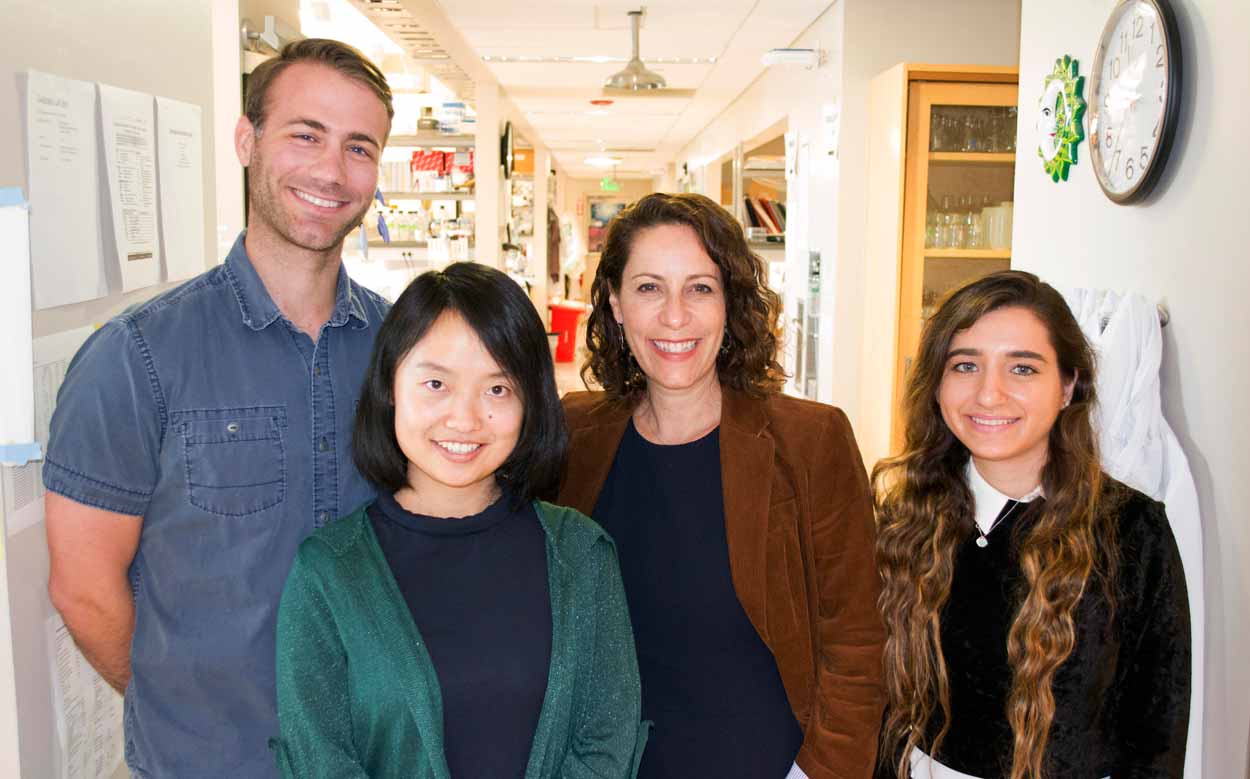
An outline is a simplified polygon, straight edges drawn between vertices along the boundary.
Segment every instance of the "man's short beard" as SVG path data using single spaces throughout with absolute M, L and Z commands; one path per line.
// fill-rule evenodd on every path
M 273 232 L 292 244 L 308 251 L 325 252 L 341 245 L 345 238 L 360 225 L 371 204 L 367 201 L 356 215 L 345 222 L 327 245 L 311 245 L 302 241 L 288 219 L 286 213 L 276 205 L 282 191 L 272 192 L 267 188 L 272 179 L 266 171 L 257 177 L 254 172 L 265 171 L 263 156 L 259 151 L 258 145 L 254 145 L 251 160 L 248 167 L 253 173 L 249 181 L 249 208 L 259 214 Z M 260 135 L 259 129 L 255 134 L 255 138 L 259 141 Z

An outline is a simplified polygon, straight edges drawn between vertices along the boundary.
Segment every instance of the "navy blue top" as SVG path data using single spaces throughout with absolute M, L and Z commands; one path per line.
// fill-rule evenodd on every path
M 350 438 L 355 405 L 375 336 L 390 304 L 353 282 L 340 267 L 335 307 L 315 342 L 283 317 L 249 260 L 240 236 L 223 264 L 112 319 L 89 338 L 72 361 L 58 396 L 43 475 L 46 488 L 83 504 L 143 518 L 139 548 L 130 569 L 136 616 L 131 654 L 132 678 L 125 697 L 125 756 L 134 775 L 161 777 L 273 777 L 278 773 L 266 740 L 278 732 L 274 683 L 276 613 L 287 574 L 301 540 L 330 518 L 347 515 L 375 492 L 352 465 Z
M 514 511 L 503 497 L 477 515 L 452 519 L 423 516 L 406 511 L 388 494 L 383 494 L 367 511 L 377 539 L 431 658 L 438 677 L 443 706 L 444 746 L 447 764 L 452 777 L 524 777 L 547 686 L 552 644 L 552 622 L 546 558 L 546 537 L 531 502 Z
M 802 744 L 802 733 L 789 705 L 774 657 L 749 621 L 733 588 L 726 535 L 721 475 L 719 429 L 694 442 L 675 446 L 654 445 L 641 437 L 630 421 L 592 515 L 616 541 L 639 657 L 644 718 L 654 721 L 654 729 L 646 747 L 639 776 L 649 779 L 698 776 L 752 779 L 780 779 L 787 774 Z

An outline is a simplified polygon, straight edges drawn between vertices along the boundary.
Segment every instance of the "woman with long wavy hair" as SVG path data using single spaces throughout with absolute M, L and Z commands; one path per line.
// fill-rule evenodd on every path
M 883 664 L 887 703 L 877 776 L 890 779 L 1181 777 L 1189 703 L 1190 633 L 1184 574 L 1163 506 L 1102 473 L 1092 418 L 1095 411 L 1095 354 L 1059 293 L 1032 274 L 1007 270 L 978 280 L 952 294 L 926 324 L 904 398 L 905 442 L 902 453 L 877 465 L 873 473 L 878 519 L 877 556 L 884 587 L 880 601 L 887 632 Z

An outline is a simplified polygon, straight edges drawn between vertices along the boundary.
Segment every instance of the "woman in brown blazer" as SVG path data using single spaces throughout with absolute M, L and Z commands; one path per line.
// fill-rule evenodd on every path
M 612 221 L 594 283 L 587 336 L 591 356 L 582 377 L 604 389 L 565 396 L 571 439 L 570 456 L 558 500 L 593 516 L 616 540 L 639 655 L 644 717 L 655 722 L 639 777 L 708 777 L 846 779 L 871 776 L 883 699 L 880 683 L 883 630 L 876 606 L 880 583 L 874 566 L 872 506 L 865 471 L 846 416 L 837 408 L 780 395 L 783 373 L 775 359 L 780 299 L 765 284 L 765 264 L 749 250 L 740 227 L 723 208 L 701 195 L 650 194 Z

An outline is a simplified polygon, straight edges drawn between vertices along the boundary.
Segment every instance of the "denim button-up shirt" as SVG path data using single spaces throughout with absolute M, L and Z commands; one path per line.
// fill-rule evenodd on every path
M 374 338 L 390 304 L 340 273 L 334 310 L 315 343 L 282 316 L 249 260 L 240 235 L 224 264 L 115 318 L 91 336 L 73 360 L 58 397 L 44 471 L 46 488 L 84 504 L 144 518 L 139 548 L 130 570 L 137 612 L 131 654 L 132 676 L 125 698 L 126 756 L 133 774 L 146 777 L 266 777 L 278 775 L 266 740 L 277 733 L 274 672 L 276 612 L 286 577 L 300 541 L 330 519 L 347 514 L 374 494 L 353 466 L 350 443 L 354 410 Z

